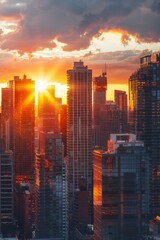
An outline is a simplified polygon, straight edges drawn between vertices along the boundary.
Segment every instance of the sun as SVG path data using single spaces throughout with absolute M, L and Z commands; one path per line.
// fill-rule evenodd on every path
M 47 84 L 45 81 L 41 80 L 37 81 L 36 82 L 36 88 L 38 92 L 44 92 L 46 90 Z

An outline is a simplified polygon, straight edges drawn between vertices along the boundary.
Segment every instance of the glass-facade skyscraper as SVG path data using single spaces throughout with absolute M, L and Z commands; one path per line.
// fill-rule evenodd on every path
M 73 224 L 74 216 L 74 206 L 76 206 L 75 200 L 77 195 L 76 193 L 80 186 L 82 181 L 84 182 L 86 190 L 89 194 L 89 203 L 91 206 L 92 200 L 92 70 L 85 66 L 82 61 L 78 62 L 75 62 L 73 69 L 67 71 L 67 87 L 68 85 L 67 102 L 68 106 L 67 113 L 67 143 L 68 165 L 68 185 L 69 207 L 70 229 L 74 228 L 74 222 Z M 91 208 L 90 210 L 90 216 L 91 214 Z
M 5 148 L 13 150 L 15 165 L 14 163 L 15 169 L 15 180 L 17 183 L 26 182 L 33 180 L 34 168 L 33 170 L 34 162 L 34 137 L 35 115 L 35 84 L 33 80 L 28 78 L 24 75 L 22 79 L 19 76 L 15 76 L 13 80 L 9 81 L 8 87 L 2 90 L 2 117 L 3 121 L 2 122 L 3 136 L 5 140 Z
M 133 134 L 111 134 L 111 138 L 108 144 L 108 152 L 101 149 L 94 149 L 94 182 L 93 186 L 94 212 L 94 240 L 103 240 L 107 239 L 118 240 L 139 240 L 141 235 L 147 232 L 146 226 L 149 210 L 149 159 L 148 155 L 145 151 L 143 142 L 136 141 L 136 136 Z
M 150 55 L 145 56 L 140 59 L 140 67 L 137 72 L 132 74 L 129 79 L 129 123 L 130 131 L 134 132 L 140 140 L 144 141 L 145 146 L 151 157 L 150 164 L 150 169 L 151 175 L 150 179 L 151 187 L 151 197 L 150 201 L 151 207 L 151 212 L 153 217 L 160 213 L 160 208 L 160 153 L 160 53 L 156 54 Z
M 102 143 L 101 138 L 102 130 L 103 132 L 101 125 L 101 117 L 100 119 L 101 113 L 101 108 L 103 108 L 106 102 L 107 81 L 106 73 L 103 73 L 102 76 L 96 77 L 93 80 L 93 130 L 94 140 L 93 142 L 94 146 L 100 146 Z
M 114 93 L 114 99 L 117 106 L 119 110 L 119 129 L 120 133 L 127 133 L 128 131 L 128 117 L 127 100 L 127 95 L 125 91 L 115 90 Z

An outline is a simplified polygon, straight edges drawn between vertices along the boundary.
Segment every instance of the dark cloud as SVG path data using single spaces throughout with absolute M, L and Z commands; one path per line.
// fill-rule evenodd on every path
M 157 0 L 153 1 L 152 6 L 151 4 L 151 9 L 156 12 L 160 13 L 160 0 Z
M 64 49 L 68 51 L 78 49 L 85 49 L 90 43 L 92 37 L 98 35 L 100 30 L 106 31 L 118 29 L 124 31 L 124 34 L 122 38 L 122 43 L 127 44 L 130 38 L 129 34 L 135 35 L 139 41 L 154 42 L 159 41 L 160 37 L 159 23 L 160 19 L 160 0 L 136 0 L 132 1 L 124 0 L 92 0 L 88 1 L 84 0 L 28 0 L 24 0 L 18 3 L 16 0 L 9 0 L 0 5 L 0 16 L 5 18 L 11 17 L 18 20 L 19 24 L 16 32 L 4 36 L 1 48 L 11 50 L 18 50 L 21 52 L 31 52 L 40 49 L 47 48 L 51 48 L 55 46 L 51 41 L 55 38 L 67 44 Z

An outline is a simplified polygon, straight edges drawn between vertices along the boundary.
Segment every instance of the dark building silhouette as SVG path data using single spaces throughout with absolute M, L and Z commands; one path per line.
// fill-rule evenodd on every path
M 102 240 L 106 239 L 119 240 L 139 240 L 142 234 L 146 234 L 147 230 L 146 225 L 149 213 L 149 158 L 144 148 L 144 144 L 141 142 L 136 142 L 135 135 L 129 134 L 111 134 L 111 138 L 108 144 L 108 152 L 100 149 L 95 149 L 94 152 L 94 188 L 93 192 L 94 206 L 94 240 Z
M 111 101 L 107 101 L 105 105 L 101 107 L 99 114 L 100 132 L 100 145 L 98 145 L 104 148 L 107 148 L 107 144 L 111 133 L 119 133 L 120 131 L 120 112 L 115 102 Z
M 8 149 L 13 150 L 14 147 L 13 142 L 13 93 L 12 88 L 10 88 L 9 86 L 5 88 L 2 88 L 2 92 L 1 107 L 1 135 L 2 137 L 5 141 L 5 149 Z
M 68 165 L 68 180 L 69 214 L 69 229 L 71 234 L 75 230 L 75 226 L 79 223 L 74 223 L 75 215 L 74 206 L 76 205 L 77 191 L 80 187 L 82 178 L 85 182 L 86 186 L 86 190 L 88 193 L 88 200 L 90 207 L 90 213 L 89 222 L 91 222 L 92 210 L 92 70 L 86 66 L 81 62 L 75 62 L 72 70 L 67 70 L 67 84 L 68 88 L 67 97 L 67 102 L 68 106 L 67 113 L 67 143 Z M 70 234 L 69 239 L 72 239 Z
M 20 183 L 23 182 L 33 181 L 33 177 L 34 171 L 33 167 L 34 165 L 34 137 L 35 115 L 35 83 L 31 79 L 27 79 L 24 74 L 23 80 L 17 76 L 13 80 L 8 82 L 8 88 L 2 89 L 2 130 L 6 145 L 6 149 L 10 149 L 13 150 L 15 165 L 15 181 Z
M 96 77 L 93 80 L 93 125 L 94 145 L 95 147 L 96 145 L 100 146 L 101 142 L 101 127 L 100 123 L 101 107 L 102 109 L 106 102 L 107 80 L 106 73 L 103 73 L 102 76 Z
M 115 90 L 114 93 L 114 100 L 117 106 L 118 106 L 119 112 L 119 120 L 120 130 L 119 128 L 120 133 L 127 133 L 128 131 L 128 116 L 127 99 L 127 95 L 125 91 Z
M 151 160 L 150 163 L 150 169 L 151 175 L 150 179 L 151 185 L 151 208 L 152 218 L 159 214 L 160 210 L 160 206 L 159 202 L 160 198 L 160 53 L 156 54 L 150 55 L 145 56 L 140 59 L 140 68 L 134 73 L 130 76 L 129 81 L 129 122 L 130 130 L 135 133 L 140 140 L 144 141 L 145 146 L 150 155 Z
M 24 183 L 18 183 L 16 186 L 14 194 L 15 202 L 15 216 L 17 225 L 16 230 L 16 235 L 18 239 L 31 239 L 33 235 L 34 227 L 34 223 L 35 219 L 34 217 L 35 211 L 34 192 L 34 187 L 32 184 Z
M 53 85 L 47 85 L 45 89 L 45 91 L 41 92 L 38 93 L 38 127 L 39 131 L 50 132 L 58 132 L 59 128 L 58 116 L 59 116 L 60 109 L 61 103 L 61 99 L 55 97 L 55 86 Z

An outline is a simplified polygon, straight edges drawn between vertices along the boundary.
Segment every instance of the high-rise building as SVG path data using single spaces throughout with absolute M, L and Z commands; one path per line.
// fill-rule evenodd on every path
M 68 165 L 68 186 L 69 204 L 69 208 L 70 226 L 69 224 L 70 231 L 74 230 L 74 220 L 75 214 L 74 209 L 77 193 L 77 191 L 80 187 L 82 179 L 86 186 L 86 190 L 89 196 L 88 199 L 90 206 L 90 210 L 89 223 L 91 222 L 92 204 L 92 70 L 85 66 L 82 61 L 79 62 L 75 62 L 72 70 L 67 70 L 67 84 L 68 88 L 67 97 L 67 102 L 68 106 L 67 113 L 67 143 Z
M 150 177 L 151 185 L 151 206 L 152 218 L 158 215 L 160 211 L 160 206 L 159 202 L 160 198 L 160 53 L 149 55 L 145 56 L 140 59 L 140 68 L 134 73 L 130 76 L 129 81 L 129 124 L 131 131 L 137 135 L 138 139 L 144 141 L 145 146 L 150 155 L 151 160 L 150 165 L 151 179 Z
M 14 77 L 14 80 L 9 81 L 8 87 L 2 90 L 2 127 L 4 132 L 3 134 L 6 144 L 6 148 L 13 150 L 15 165 L 15 182 L 26 182 L 34 179 L 33 178 L 34 168 L 33 170 L 34 162 L 34 136 L 35 114 L 35 84 L 31 79 L 27 79 L 24 74 L 23 80 L 17 76 Z
M 119 133 L 120 129 L 120 112 L 118 108 L 118 107 L 115 102 L 111 101 L 107 101 L 105 105 L 101 107 L 99 116 L 100 130 L 100 138 L 99 142 L 101 143 L 98 145 L 104 148 L 107 148 L 107 144 L 111 133 Z
M 15 228 L 14 209 L 14 204 L 13 185 L 13 178 L 14 172 L 13 168 L 14 164 L 13 159 L 13 152 L 11 151 L 5 151 L 2 145 L 2 139 L 0 139 L 0 233 L 3 238 L 10 237 L 14 237 L 15 235 Z
M 101 109 L 101 107 L 102 109 L 106 102 L 107 81 L 106 73 L 103 73 L 102 76 L 96 77 L 93 80 L 93 125 L 94 143 L 92 144 L 100 146 L 101 130 L 100 122 L 100 118 L 101 112 L 100 114 Z
M 27 182 L 33 180 L 34 168 L 33 169 L 34 163 L 34 137 L 35 115 L 35 83 L 31 79 L 27 79 L 25 75 L 24 75 L 23 79 L 18 78 L 20 77 L 15 77 L 12 84 L 13 90 L 13 110 L 14 126 L 13 131 L 14 129 L 14 144 L 15 166 L 15 178 L 16 182 Z
M 143 142 L 137 142 L 135 134 L 111 134 L 111 138 L 108 144 L 108 152 L 101 149 L 94 149 L 94 179 L 93 183 L 94 215 L 94 240 L 102 240 L 106 239 L 119 240 L 140 240 L 141 234 L 145 234 L 147 231 L 147 223 L 149 212 L 149 156 L 145 151 Z
M 65 105 L 63 104 L 60 109 L 60 131 L 62 135 L 62 139 L 64 146 L 64 157 L 66 157 L 67 153 L 67 105 Z
M 44 91 L 38 93 L 38 127 L 39 131 L 52 132 L 57 132 L 59 128 L 59 124 L 58 119 L 59 111 L 61 103 L 60 104 L 60 99 L 55 97 L 55 86 L 53 85 L 47 85 Z
M 36 171 L 35 182 L 36 187 L 35 200 L 36 204 L 35 205 L 36 210 L 35 225 L 35 234 L 37 238 L 45 238 L 66 240 L 68 235 L 67 206 L 66 181 L 66 172 L 65 165 L 63 159 L 63 147 L 62 138 L 60 134 L 51 132 L 46 133 L 41 131 L 40 136 L 40 143 L 39 150 L 36 155 L 36 166 L 35 173 Z
M 6 87 L 7 88 L 2 88 L 2 93 L 1 106 L 2 110 L 1 108 L 2 113 L 1 114 L 2 118 L 1 123 L 1 136 L 5 141 L 5 149 L 9 150 L 7 149 L 13 150 L 13 93 L 12 88 Z
M 120 130 L 119 128 L 120 133 L 127 133 L 128 131 L 128 117 L 127 100 L 127 95 L 125 91 L 115 90 L 114 93 L 114 99 L 116 104 L 117 104 L 119 111 L 119 120 Z
M 16 235 L 18 239 L 31 239 L 35 226 L 35 209 L 34 190 L 35 192 L 34 186 L 33 184 L 23 183 L 18 183 L 16 186 L 14 194 L 15 204 L 15 208 L 16 228 Z

